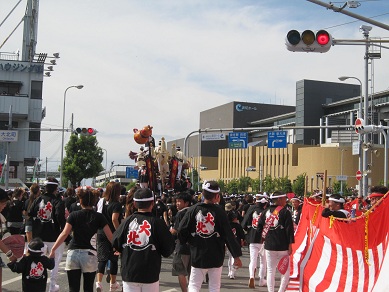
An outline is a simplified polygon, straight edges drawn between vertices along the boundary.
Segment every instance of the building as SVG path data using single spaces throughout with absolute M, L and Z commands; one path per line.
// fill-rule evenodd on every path
M 353 142 L 358 142 L 360 136 L 353 130 L 361 99 L 359 85 L 311 80 L 301 80 L 296 83 L 296 107 L 281 107 L 274 105 L 270 111 L 270 115 L 261 114 L 262 105 L 235 102 L 205 111 L 200 114 L 200 128 L 203 133 L 207 133 L 206 128 L 212 129 L 235 128 L 237 132 L 241 126 L 249 134 L 249 146 L 245 149 L 229 149 L 226 141 L 199 141 L 198 136 L 187 138 L 187 150 L 194 169 L 198 170 L 202 179 L 221 179 L 227 182 L 232 179 L 246 176 L 263 178 L 267 175 L 274 177 L 288 177 L 293 180 L 302 173 L 306 173 L 309 179 L 308 184 L 308 189 L 314 189 L 322 186 L 323 171 L 327 170 L 328 178 L 327 185 L 331 185 L 340 175 L 347 175 L 347 186 L 356 186 L 358 183 L 355 178 L 359 166 L 358 155 L 353 154 Z M 369 134 L 369 163 L 367 173 L 369 185 L 379 184 L 383 180 L 384 166 L 384 137 L 381 133 Z M 382 125 L 387 126 L 389 106 L 389 91 L 384 91 L 370 96 L 368 124 Z M 273 149 L 267 147 L 267 136 L 269 129 L 259 130 L 270 127 L 287 127 L 287 148 Z M 224 109 L 241 104 L 238 108 L 246 108 L 245 114 L 235 116 Z M 326 125 L 330 126 L 339 125 L 345 126 L 338 129 L 313 128 Z M 184 139 L 170 142 L 183 145 Z M 232 123 L 233 117 L 236 119 L 236 123 Z M 247 168 L 255 171 L 248 172 Z
M 24 25 L 23 45 L 21 53 L 17 52 L 10 53 L 4 52 L 0 52 L 0 132 L 8 131 L 17 132 L 17 142 L 5 142 L 0 139 L 0 164 L 4 165 L 7 156 L 9 164 L 9 178 L 18 178 L 25 182 L 26 179 L 26 168 L 35 164 L 39 161 L 41 144 L 40 139 L 41 123 L 45 115 L 45 109 L 42 108 L 43 88 L 43 83 L 44 77 L 49 77 L 58 54 L 54 54 L 50 57 L 45 53 L 36 54 L 39 1 L 35 0 L 28 0 L 25 15 L 23 19 Z

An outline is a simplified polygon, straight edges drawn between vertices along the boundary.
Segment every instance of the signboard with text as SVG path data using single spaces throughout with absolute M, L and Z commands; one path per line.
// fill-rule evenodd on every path
M 226 135 L 223 133 L 205 133 L 204 135 L 203 133 L 201 137 L 202 141 L 213 141 L 224 140 L 226 139 Z
M 14 130 L 0 130 L 0 142 L 17 142 L 18 140 L 18 131 Z
M 230 132 L 228 135 L 228 145 L 229 149 L 236 149 L 243 148 L 247 148 L 248 140 L 248 133 L 246 132 Z
M 287 146 L 287 131 L 272 131 L 268 132 L 268 148 L 286 148 Z
M 131 179 L 137 179 L 138 177 L 138 170 L 134 169 L 134 167 L 126 167 L 126 178 Z

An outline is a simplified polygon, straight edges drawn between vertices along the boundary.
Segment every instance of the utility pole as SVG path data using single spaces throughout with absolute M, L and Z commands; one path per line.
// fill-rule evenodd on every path
M 343 9 L 347 6 L 347 2 L 344 6 L 340 7 L 334 6 L 334 4 L 333 3 L 329 4 L 318 0 L 307 0 L 307 1 L 324 7 L 335 12 L 338 12 L 349 16 L 368 23 L 379 27 L 389 31 L 389 26 L 385 24 L 371 19 L 354 13 L 348 11 Z

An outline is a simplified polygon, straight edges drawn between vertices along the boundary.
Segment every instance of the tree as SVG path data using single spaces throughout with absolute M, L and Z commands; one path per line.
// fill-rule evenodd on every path
M 91 178 L 96 176 L 104 169 L 102 165 L 103 157 L 103 151 L 99 146 L 95 136 L 79 136 L 73 134 L 65 147 L 65 155 L 63 162 L 63 178 L 65 183 L 63 185 L 67 186 L 67 181 L 71 182 L 73 186 L 79 186 L 83 178 Z
M 275 190 L 274 182 L 271 176 L 270 175 L 266 175 L 266 176 L 263 181 L 263 188 L 264 192 L 271 193 Z
M 200 182 L 198 172 L 196 169 L 193 169 L 191 173 L 190 171 L 187 176 L 191 178 L 192 185 L 192 189 L 195 190 L 197 190 L 197 188 L 199 180 Z
M 304 195 L 305 187 L 306 173 L 305 173 L 298 175 L 295 181 L 293 182 L 292 187 L 293 192 L 298 196 L 302 196 Z
M 239 180 L 238 185 L 238 189 L 240 193 L 242 193 L 247 192 L 247 191 L 249 187 L 250 185 L 251 187 L 251 178 L 249 177 L 240 177 Z
M 235 192 L 235 194 L 239 192 L 239 181 L 236 179 L 234 179 L 229 182 L 228 183 L 225 188 L 226 188 L 226 191 L 230 194 L 234 194 Z
M 126 191 L 128 191 L 132 188 L 136 186 L 137 182 L 136 181 L 132 181 L 134 182 L 129 182 L 131 183 L 127 184 L 126 189 Z
M 225 186 L 226 188 L 225 183 L 223 180 L 220 179 L 216 182 L 220 185 L 219 186 L 221 192 L 225 192 Z

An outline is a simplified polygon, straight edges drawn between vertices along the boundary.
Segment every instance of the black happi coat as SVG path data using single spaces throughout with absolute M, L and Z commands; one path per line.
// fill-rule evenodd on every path
M 113 248 L 121 253 L 121 274 L 123 281 L 127 282 L 150 283 L 158 282 L 161 266 L 161 256 L 167 257 L 171 255 L 174 249 L 175 242 L 165 223 L 162 219 L 154 217 L 151 212 L 149 213 L 136 212 L 123 221 L 113 235 Z
M 226 213 L 219 205 L 202 203 L 199 203 L 189 208 L 179 225 L 178 233 L 178 237 L 181 243 L 189 242 L 191 253 L 191 266 L 198 268 L 211 268 L 222 267 L 225 254 L 225 243 L 233 257 L 239 257 L 242 255 L 241 248 L 232 232 Z

